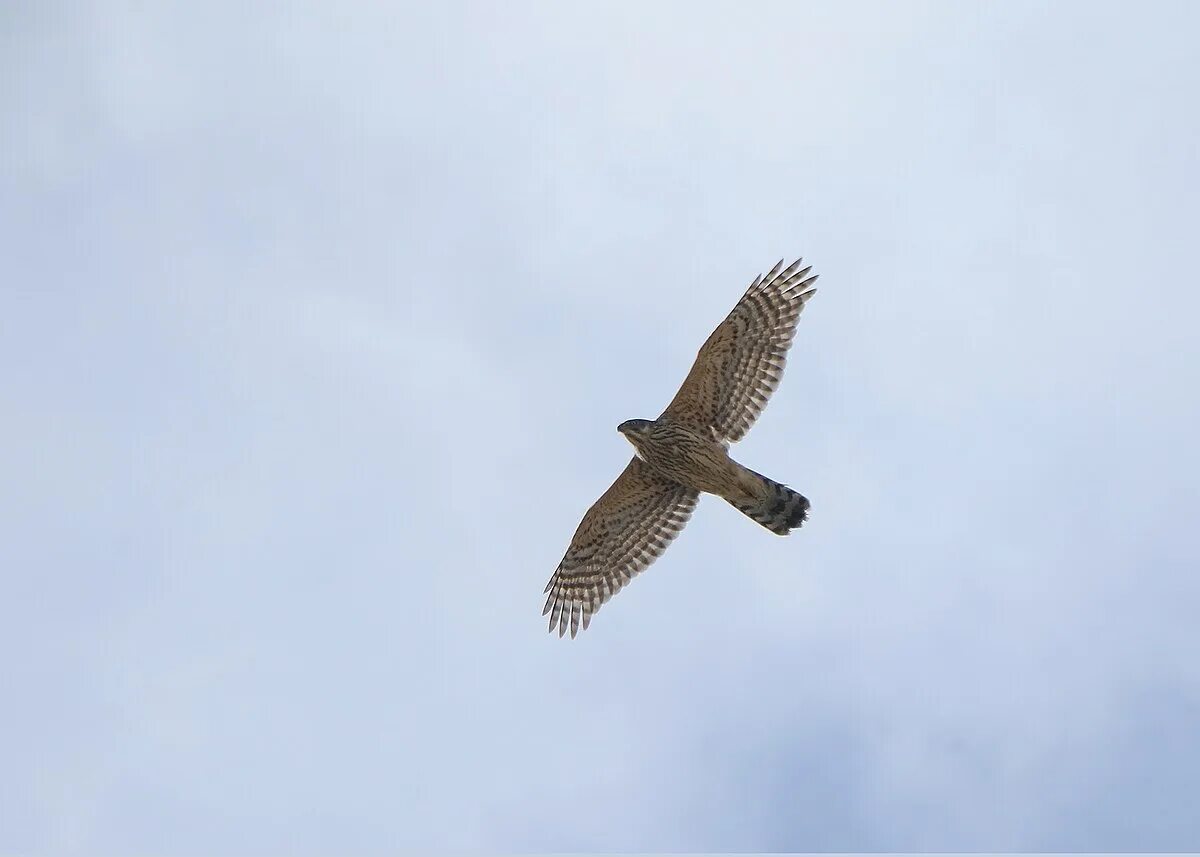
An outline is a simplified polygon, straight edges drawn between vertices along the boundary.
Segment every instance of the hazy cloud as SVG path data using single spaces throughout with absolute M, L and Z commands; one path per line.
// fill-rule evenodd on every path
M 1 670 L 10 700 L 0 715 L 0 848 L 13 851 L 318 852 L 424 846 L 510 850 L 1196 849 L 1200 829 L 1188 797 L 1200 791 L 1197 540 L 1200 360 L 1191 260 L 1198 209 L 1196 23 L 1193 6 L 854 4 L 834 7 L 343 5 L 280 9 L 217 3 L 186 10 L 106 1 L 4 12 L 0 204 L 0 416 Z M 736 455 L 813 499 L 812 525 L 776 540 L 710 497 L 670 551 L 571 644 L 546 637 L 539 595 L 580 517 L 630 456 L 615 424 L 662 409 L 707 334 L 759 270 L 801 253 L 822 273 L 779 393 Z

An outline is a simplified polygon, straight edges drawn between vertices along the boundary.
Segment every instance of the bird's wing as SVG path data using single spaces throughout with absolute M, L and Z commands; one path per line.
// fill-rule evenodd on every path
M 723 322 L 716 328 L 701 348 L 687 378 L 662 415 L 713 433 L 718 440 L 727 442 L 740 441 L 763 410 L 768 399 L 779 383 L 801 311 L 816 290 L 812 286 L 818 276 L 808 276 L 811 267 L 801 268 L 799 258 L 784 270 L 782 260 L 765 276 L 756 279 Z
M 649 566 L 678 534 L 691 516 L 698 500 L 696 491 L 660 476 L 635 456 L 617 479 L 585 514 L 566 553 L 546 587 L 547 598 L 543 612 L 550 615 L 549 630 L 558 629 L 560 638 L 569 627 L 573 639 L 581 626 L 586 630 L 594 613 L 637 574 Z

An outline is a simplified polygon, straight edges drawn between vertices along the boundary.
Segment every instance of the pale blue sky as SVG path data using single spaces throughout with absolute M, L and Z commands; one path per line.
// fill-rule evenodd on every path
M 509 850 L 1200 849 L 1200 579 L 1196 243 L 1200 177 L 1200 13 L 1193 4 L 758 4 L 754 5 L 152 4 L 8 4 L 0 15 L 0 583 L 0 853 L 246 854 L 380 853 L 406 847 Z M 778 394 L 736 456 L 812 498 L 812 523 L 781 540 L 709 497 L 673 547 L 572 642 L 545 635 L 541 592 L 581 515 L 630 457 L 616 423 L 659 413 L 707 335 L 758 271 L 799 254 L 821 273 Z

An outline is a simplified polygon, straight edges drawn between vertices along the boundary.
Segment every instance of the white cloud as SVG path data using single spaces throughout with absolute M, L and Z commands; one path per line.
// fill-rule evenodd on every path
M 106 2 L 83 17 L 50 8 L 7 21 L 3 184 L 0 219 L 13 286 L 0 290 L 0 374 L 8 578 L 0 627 L 13 704 L 0 715 L 8 774 L 0 783 L 0 846 L 13 850 L 320 850 L 435 845 L 510 849 L 1169 849 L 1190 846 L 1197 824 L 1179 795 L 1194 790 L 1200 748 L 1183 727 L 1199 695 L 1189 514 L 1197 502 L 1195 298 L 1187 280 L 1196 183 L 1190 5 L 1117 16 L 1103 7 L 708 8 L 344 7 L 281 12 L 216 4 L 184 13 Z M 758 270 L 801 253 L 823 274 L 779 393 L 737 456 L 813 498 L 813 523 L 788 540 L 773 539 L 710 497 L 677 543 L 570 644 L 545 637 L 539 594 L 581 515 L 630 455 L 614 425 L 665 405 L 703 339 Z

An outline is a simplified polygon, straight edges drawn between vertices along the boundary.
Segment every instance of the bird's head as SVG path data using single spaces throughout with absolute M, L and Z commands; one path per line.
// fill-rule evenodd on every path
M 636 438 L 640 438 L 650 427 L 654 421 L 643 419 L 632 419 L 625 421 L 618 425 L 617 430 L 632 442 Z

